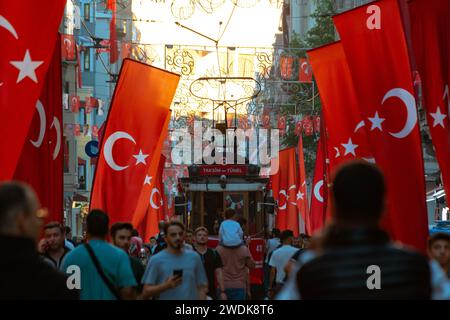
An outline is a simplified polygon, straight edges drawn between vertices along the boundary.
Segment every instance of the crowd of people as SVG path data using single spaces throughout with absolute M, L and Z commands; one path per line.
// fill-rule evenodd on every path
M 33 191 L 26 185 L 14 182 L 0 184 L 0 249 L 5 258 L 0 261 L 0 271 L 4 275 L 0 281 L 0 299 L 57 299 L 108 300 L 137 299 L 180 300 L 244 300 L 253 298 L 249 273 L 257 266 L 249 249 L 249 240 L 244 237 L 242 220 L 233 209 L 227 210 L 218 229 L 219 243 L 215 249 L 209 246 L 209 231 L 204 225 L 194 230 L 187 229 L 180 221 L 160 221 L 159 234 L 143 240 L 130 222 L 110 223 L 107 213 L 94 209 L 86 217 L 86 238 L 80 242 L 71 240 L 71 229 L 54 221 L 42 226 L 46 214 Z M 333 219 L 322 232 L 312 238 L 303 234 L 296 238 L 293 231 L 273 229 L 265 244 L 263 292 L 265 299 L 296 300 L 301 299 L 450 299 L 450 234 L 440 233 L 430 236 L 428 244 L 428 256 L 393 242 L 379 226 L 384 209 L 385 187 L 383 176 L 376 166 L 357 161 L 345 165 L 335 174 L 331 190 L 333 202 Z M 371 274 L 367 271 L 374 266 L 380 270 L 380 279 L 374 281 L 374 288 L 369 285 Z

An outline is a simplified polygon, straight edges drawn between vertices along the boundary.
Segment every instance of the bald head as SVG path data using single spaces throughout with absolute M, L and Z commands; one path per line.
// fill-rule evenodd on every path
M 33 190 L 25 184 L 17 182 L 9 182 L 0 184 L 0 235 L 17 236 L 22 236 L 31 238 L 37 240 L 42 221 L 36 216 L 36 213 L 39 208 L 39 203 Z

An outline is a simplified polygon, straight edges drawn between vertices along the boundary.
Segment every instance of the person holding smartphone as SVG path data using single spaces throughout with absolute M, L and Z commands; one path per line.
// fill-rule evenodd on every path
M 165 225 L 164 231 L 167 248 L 151 258 L 144 274 L 142 281 L 144 286 L 142 296 L 146 299 L 153 298 L 163 300 L 205 300 L 208 288 L 208 282 L 202 262 L 199 256 L 196 252 L 183 249 L 185 228 L 183 224 L 176 221 L 172 221 Z

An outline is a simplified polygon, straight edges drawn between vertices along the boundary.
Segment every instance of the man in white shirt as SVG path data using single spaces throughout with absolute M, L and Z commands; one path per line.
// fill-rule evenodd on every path
M 271 268 L 269 284 L 269 297 L 272 298 L 280 290 L 283 285 L 285 281 L 286 274 L 285 273 L 284 268 L 291 258 L 299 249 L 292 246 L 293 236 L 293 232 L 290 230 L 284 230 L 280 235 L 280 239 L 282 246 L 274 251 L 269 261 L 269 265 Z
M 243 231 L 239 223 L 236 221 L 237 219 L 235 210 L 231 209 L 227 209 L 225 212 L 225 216 L 226 220 L 221 223 L 219 230 L 219 244 L 224 247 L 229 248 L 236 248 L 244 244 L 243 237 Z

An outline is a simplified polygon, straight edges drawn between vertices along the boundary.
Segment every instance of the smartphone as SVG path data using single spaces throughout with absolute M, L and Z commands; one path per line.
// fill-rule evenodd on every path
M 181 269 L 176 269 L 173 271 L 173 275 L 178 277 L 182 277 L 183 275 L 183 270 Z

